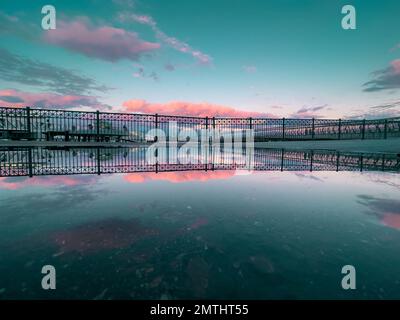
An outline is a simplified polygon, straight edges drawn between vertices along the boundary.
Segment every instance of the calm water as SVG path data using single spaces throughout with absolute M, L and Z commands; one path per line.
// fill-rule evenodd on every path
M 103 175 L 12 177 L 0 177 L 0 299 L 36 299 L 40 298 L 69 299 L 169 299 L 199 298 L 220 299 L 396 298 L 400 297 L 400 182 L 398 174 L 381 172 L 289 172 L 269 171 L 240 175 L 230 170 L 218 171 L 150 172 Z M 55 266 L 57 273 L 57 289 L 52 291 L 41 290 L 41 267 L 48 264 Z M 346 291 L 341 288 L 341 267 L 348 264 L 354 265 L 357 271 L 357 289 Z

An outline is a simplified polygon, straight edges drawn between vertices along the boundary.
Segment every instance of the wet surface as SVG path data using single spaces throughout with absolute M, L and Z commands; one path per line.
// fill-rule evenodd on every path
M 382 172 L 310 172 L 303 170 L 292 172 L 271 171 L 239 173 L 233 170 L 219 171 L 145 172 L 92 175 L 17 177 L 0 177 L 0 299 L 193 299 L 198 298 L 219 299 L 309 299 L 400 298 L 400 182 L 398 174 Z M 48 263 L 57 269 L 57 289 L 52 291 L 41 290 L 41 268 Z M 342 266 L 354 265 L 357 271 L 357 290 L 346 290 L 341 289 Z

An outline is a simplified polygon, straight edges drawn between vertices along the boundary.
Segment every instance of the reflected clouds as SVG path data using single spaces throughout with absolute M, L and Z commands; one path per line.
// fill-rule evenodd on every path
M 11 190 L 16 190 L 31 186 L 40 186 L 44 187 L 59 186 L 66 186 L 64 187 L 73 186 L 84 185 L 89 184 L 93 184 L 98 181 L 99 177 L 95 176 L 90 176 L 81 175 L 77 176 L 36 176 L 31 178 L 27 177 L 0 177 L 0 189 Z
M 389 227 L 394 228 L 400 230 L 400 200 L 395 199 L 383 198 L 367 195 L 358 195 L 358 202 L 368 207 L 373 213 L 373 214 L 377 216 L 381 223 Z
M 151 181 L 160 180 L 167 181 L 173 183 L 177 183 L 193 181 L 197 181 L 204 182 L 209 180 L 222 179 L 229 179 L 235 175 L 236 171 L 232 170 L 233 171 L 210 171 L 206 172 L 202 171 L 188 171 L 168 172 L 154 173 L 156 172 L 136 173 L 128 174 L 123 177 L 124 180 L 133 183 L 142 183 L 147 181 Z

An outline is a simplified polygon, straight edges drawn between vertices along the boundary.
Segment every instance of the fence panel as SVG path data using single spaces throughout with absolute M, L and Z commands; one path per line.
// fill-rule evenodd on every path
M 146 134 L 152 129 L 162 129 L 166 135 L 165 139 L 183 142 L 188 140 L 185 130 L 193 129 L 199 140 L 202 129 L 218 129 L 232 134 L 241 133 L 248 129 L 254 130 L 254 141 L 293 140 L 384 139 L 394 137 L 400 137 L 400 118 L 394 118 L 374 120 L 291 119 L 241 118 L 220 118 L 196 117 L 118 113 L 92 112 L 20 108 L 0 108 L 0 139 L 21 140 L 25 139 L 43 141 L 65 141 L 88 142 L 92 141 L 109 142 L 144 142 L 155 141 L 150 137 L 146 140 Z M 177 134 L 181 132 L 181 138 L 178 138 Z

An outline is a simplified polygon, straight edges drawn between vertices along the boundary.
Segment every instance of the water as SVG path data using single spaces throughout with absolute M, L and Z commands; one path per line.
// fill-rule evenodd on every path
M 224 170 L 198 170 L 102 174 L 23 176 L 0 177 L 0 299 L 7 299 L 242 299 L 342 299 L 400 299 L 400 182 L 398 173 L 342 171 L 311 171 L 295 165 L 307 158 L 303 156 L 288 160 L 293 171 L 256 171 L 239 174 L 229 166 Z M 44 265 L 53 265 L 57 272 L 57 289 L 46 291 L 41 288 L 41 270 Z M 352 265 L 356 268 L 357 290 L 343 290 L 341 269 L 344 265 Z M 13 164 L 13 175 L 24 175 L 29 173 L 25 167 Z M 49 174 L 55 174 L 56 166 L 43 165 Z M 83 168 L 69 161 L 71 168 Z M 34 171 L 41 167 L 36 162 Z

